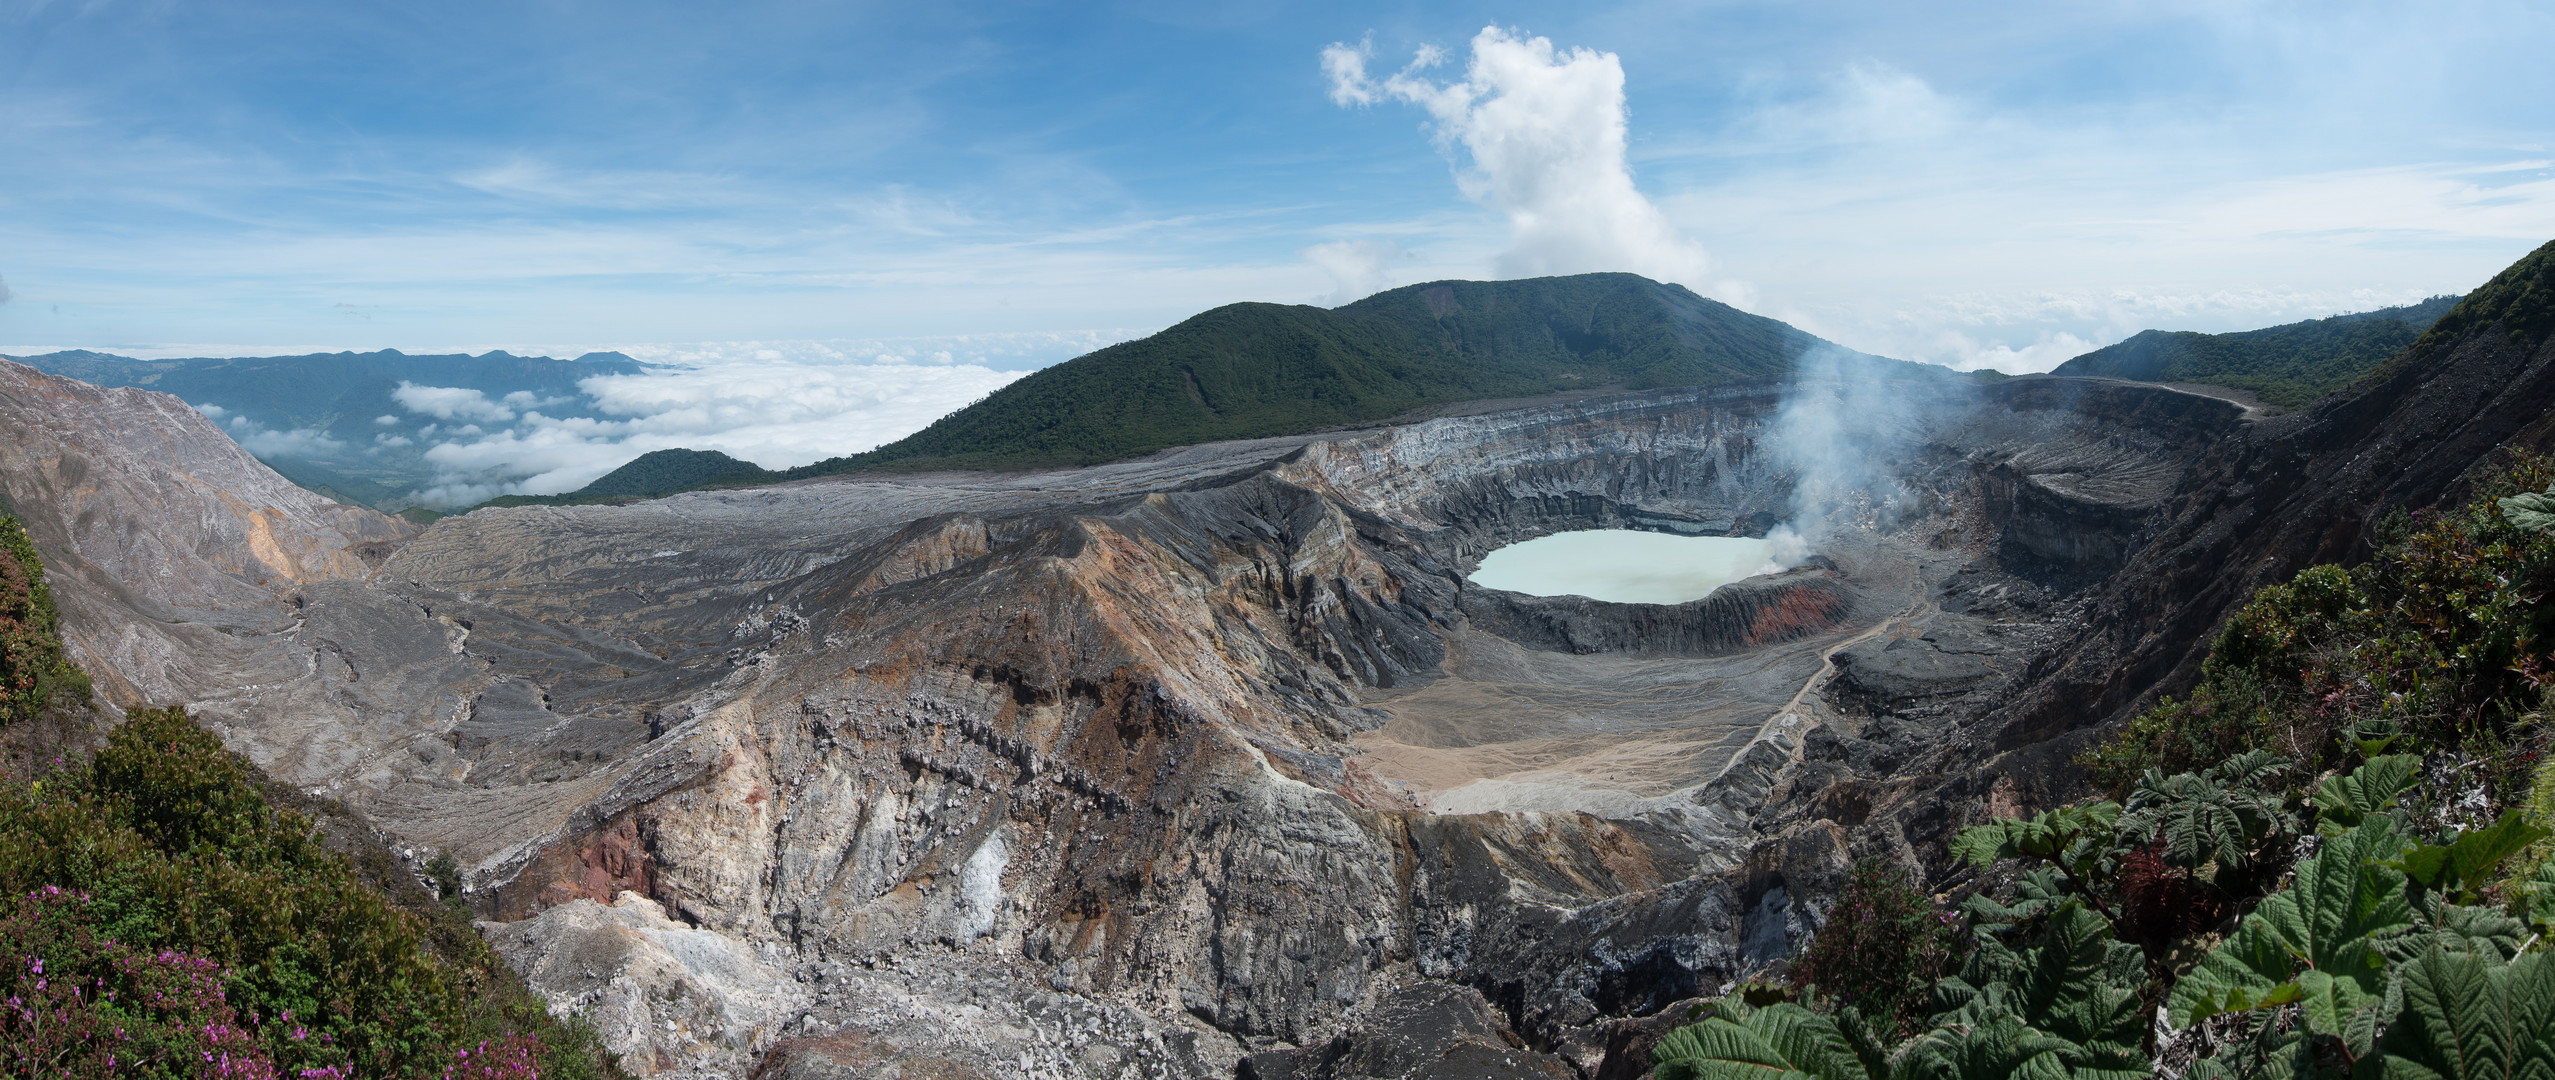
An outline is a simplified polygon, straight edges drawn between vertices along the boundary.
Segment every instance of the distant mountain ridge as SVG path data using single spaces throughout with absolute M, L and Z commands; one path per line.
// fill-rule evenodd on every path
M 2269 404 L 2296 408 L 2347 386 L 2378 369 L 2440 321 L 2462 299 L 2458 296 L 2442 295 L 2414 304 L 2228 334 L 2147 330 L 2114 345 L 2079 356 L 2060 365 L 2051 374 L 2069 376 L 2103 376 L 2153 382 L 2201 383 L 2248 391 Z
M 1338 308 L 1244 302 L 1211 309 L 1150 337 L 1111 346 L 1029 375 L 893 444 L 780 472 L 730 468 L 743 462 L 648 455 L 634 469 L 565 496 L 501 498 L 495 505 L 596 502 L 670 494 L 690 487 L 762 484 L 874 469 L 1015 469 L 1096 464 L 1198 443 L 1297 434 L 1380 421 L 1431 406 L 1568 391 L 1702 385 L 1785 373 L 1810 352 L 1921 375 L 1956 377 L 1944 370 L 1851 351 L 1775 320 L 1743 312 L 1679 287 L 1620 272 L 1504 281 L 1437 281 L 1390 290 Z M 686 477 L 690 483 L 632 491 L 631 483 Z
M 196 406 L 217 406 L 227 431 L 258 452 L 258 433 L 312 432 L 312 436 L 264 447 L 258 458 L 296 483 L 347 504 L 396 511 L 410 492 L 433 481 L 436 472 L 421 456 L 427 443 L 418 430 L 435 418 L 416 416 L 391 396 L 401 383 L 479 390 L 492 402 L 520 393 L 547 404 L 553 415 L 581 413 L 559 405 L 584 399 L 580 381 L 600 375 L 637 374 L 646 367 L 620 352 L 589 353 L 570 360 L 505 353 L 412 355 L 385 349 L 367 353 L 346 352 L 257 357 L 146 360 L 87 350 L 70 350 L 12 359 L 43 371 L 104 387 L 137 387 L 171 393 Z M 383 415 L 397 418 L 391 425 L 376 422 Z
M 888 465 L 993 468 L 1096 464 L 1181 445 L 1298 433 L 1384 419 L 1429 405 L 1608 387 L 1632 389 L 1706 384 L 1785 372 L 1806 352 L 1821 348 L 1877 362 L 1774 320 L 1739 311 L 1676 286 L 1621 272 L 1503 281 L 1437 281 L 1390 290 L 1335 309 L 1250 302 L 1211 309 L 1153 336 L 1112 346 L 1030 375 L 896 443 L 790 472 L 797 477 Z

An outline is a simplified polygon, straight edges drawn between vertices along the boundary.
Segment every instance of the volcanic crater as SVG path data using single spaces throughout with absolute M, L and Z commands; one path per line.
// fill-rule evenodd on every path
M 456 854 L 492 933 L 560 1000 L 582 1002 L 639 1071 L 730 1068 L 757 1057 L 812 1077 L 887 1050 L 990 1069 L 1101 1044 L 1138 1075 L 1292 1075 L 1416 993 L 1454 992 L 1551 1059 L 1596 1069 L 1609 1020 L 1714 986 L 1802 929 L 1794 896 L 1832 880 L 1853 844 L 1907 845 L 1948 827 L 1920 763 L 1950 745 L 1989 741 L 1988 716 L 2083 619 L 2087 590 L 2136 552 L 2198 457 L 2249 420 L 2236 405 L 2163 387 L 2091 379 L 1919 380 L 1831 385 L 1806 377 L 1602 396 L 1346 432 L 1191 447 L 1111 465 L 1019 475 L 927 474 L 688 494 L 635 505 L 489 509 L 415 529 L 345 508 L 168 510 L 133 481 L 166 465 L 31 412 L 6 464 L 10 496 L 57 567 L 72 643 L 130 700 L 183 700 L 275 775 L 344 800 L 417 855 Z M 1506 593 L 1467 582 L 1483 553 L 1533 537 L 1594 528 L 1760 537 L 1781 526 L 1813 538 L 1817 558 L 1671 606 Z M 168 461 L 262 472 L 206 422 L 162 409 Z M 90 388 L 7 364 L 8 401 L 70 401 L 103 414 L 157 395 Z M 241 566 L 203 555 L 259 528 L 277 550 L 344 554 Z M 221 582 L 166 597 L 134 582 Z M 1855 438 L 1836 438 L 1835 409 L 1856 411 Z

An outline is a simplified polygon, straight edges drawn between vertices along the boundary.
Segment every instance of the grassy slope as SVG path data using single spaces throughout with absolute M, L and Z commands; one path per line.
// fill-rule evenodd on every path
M 2346 386 L 2379 367 L 2425 333 L 2460 301 L 2456 296 L 2440 296 L 2418 304 L 2228 334 L 2151 330 L 2063 363 L 2053 374 L 2076 376 L 2105 376 L 2145 381 L 2202 383 L 2245 390 L 2274 405 L 2297 407 Z

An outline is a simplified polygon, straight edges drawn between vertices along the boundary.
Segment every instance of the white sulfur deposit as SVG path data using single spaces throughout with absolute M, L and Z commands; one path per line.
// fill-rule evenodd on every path
M 1001 833 L 997 830 L 966 861 L 960 873 L 961 894 L 959 909 L 961 929 L 966 940 L 981 938 L 993 929 L 1004 899 L 1001 878 L 1007 866 L 1010 853 Z

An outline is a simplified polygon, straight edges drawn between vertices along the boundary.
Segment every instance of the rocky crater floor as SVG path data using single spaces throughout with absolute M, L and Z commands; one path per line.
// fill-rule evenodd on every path
M 2256 422 L 2231 403 L 2162 387 L 2086 379 L 1919 380 L 1881 390 L 1775 380 L 1611 396 L 1336 434 L 1195 447 L 1118 465 L 1017 476 L 927 475 L 690 494 L 631 506 L 481 510 L 422 530 L 284 485 L 174 398 L 86 387 L 0 362 L 0 477 L 56 573 L 72 643 L 121 705 L 182 700 L 273 773 L 352 804 L 416 857 L 456 855 L 496 943 L 559 1007 L 585 1010 L 637 1074 L 793 1076 L 1627 1076 L 1663 1010 L 1785 953 L 1855 852 L 1906 857 L 2018 794 L 1989 772 L 2004 707 L 2087 629 L 2089 597 L 2152 538 L 2199 461 Z M 1680 606 L 1505 594 L 1466 582 L 1482 554 L 1523 538 L 1592 527 L 1760 537 L 1781 526 L 1809 537 L 1816 558 Z

